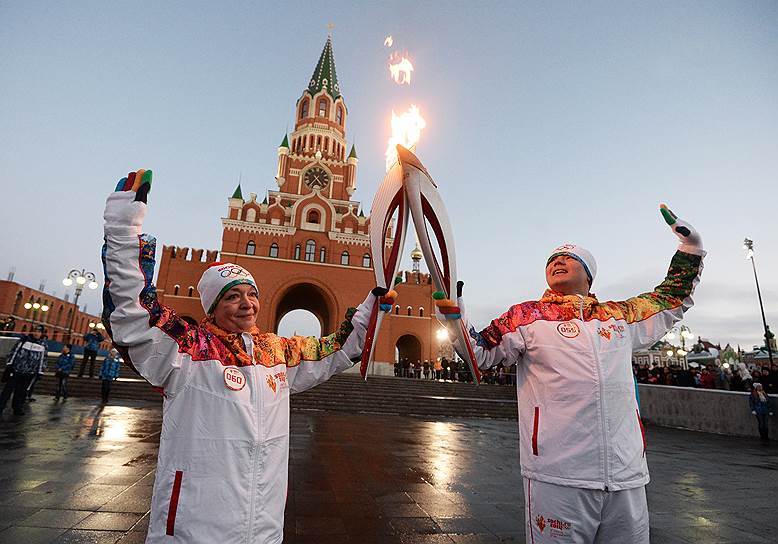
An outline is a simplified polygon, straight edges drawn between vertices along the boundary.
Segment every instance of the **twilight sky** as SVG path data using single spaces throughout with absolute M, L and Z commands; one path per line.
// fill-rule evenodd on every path
M 356 198 L 368 206 L 382 177 L 390 114 L 417 103 L 428 122 L 418 152 L 440 187 L 455 228 L 460 273 L 473 322 L 483 325 L 514 303 L 538 297 L 544 288 L 543 266 L 550 250 L 563 241 L 575 241 L 592 250 L 600 267 L 593 291 L 602 299 L 623 298 L 651 288 L 662 279 L 677 242 L 656 211 L 662 201 L 700 230 L 709 253 L 694 307 L 685 321 L 697 335 L 749 348 L 760 340 L 762 328 L 752 274 L 741 247 L 744 235 L 753 238 L 768 321 L 778 330 L 778 56 L 778 2 L 432 2 L 352 3 L 70 2 L 0 1 L 0 185 L 0 275 L 15 267 L 17 281 L 37 287 L 41 279 L 62 296 L 61 277 L 74 266 L 100 272 L 101 216 L 105 197 L 124 173 L 144 166 L 156 175 L 145 229 L 165 244 L 218 249 L 227 201 L 241 175 L 244 194 L 275 188 L 276 147 L 293 121 L 294 104 L 308 82 L 332 21 L 337 74 L 349 110 L 348 139 L 356 142 L 360 158 Z M 384 39 L 389 33 L 414 61 L 413 85 L 400 87 L 389 82 Z M 97 291 L 81 297 L 93 313 L 100 307 Z

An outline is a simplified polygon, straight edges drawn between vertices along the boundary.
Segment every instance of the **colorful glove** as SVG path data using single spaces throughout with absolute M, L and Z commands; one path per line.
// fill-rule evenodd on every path
M 127 177 L 120 180 L 117 185 L 115 191 L 108 196 L 104 213 L 105 227 L 106 232 L 119 235 L 135 235 L 140 234 L 147 207 L 147 197 L 151 188 L 152 178 L 152 170 L 141 170 L 129 173 Z
M 701 237 L 697 231 L 689 224 L 685 221 L 680 219 L 664 204 L 660 204 L 660 211 L 667 224 L 680 240 L 679 251 L 696 255 L 704 255 L 703 245 Z
M 398 294 L 394 289 L 390 290 L 380 287 L 376 287 L 370 292 L 378 298 L 380 310 L 387 313 L 391 312 Z
M 436 291 L 432 295 L 436 309 L 436 317 L 442 322 L 447 319 L 459 319 L 462 317 L 461 302 L 462 290 L 465 283 L 461 281 L 457 281 L 457 302 L 447 299 L 444 292 L 440 291 Z

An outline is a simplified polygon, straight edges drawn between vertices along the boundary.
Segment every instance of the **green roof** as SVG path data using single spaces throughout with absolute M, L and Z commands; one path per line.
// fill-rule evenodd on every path
M 240 183 L 239 183 L 233 194 L 231 198 L 237 198 L 242 200 L 243 198 Z
M 290 148 L 289 147 L 288 135 L 286 134 L 285 134 L 281 144 L 280 147 Z
M 348 158 L 358 158 L 357 155 L 355 147 L 355 144 L 353 144 L 350 152 L 348 156 Z
M 329 35 L 318 62 L 308 86 L 307 90 L 312 96 L 324 89 L 334 100 L 341 96 L 335 68 L 331 38 Z

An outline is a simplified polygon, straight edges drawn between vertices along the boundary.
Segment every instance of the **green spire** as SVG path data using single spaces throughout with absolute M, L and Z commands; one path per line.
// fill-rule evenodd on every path
M 286 134 L 285 134 L 281 144 L 280 147 L 284 147 L 288 149 L 289 147 L 288 135 Z
M 363 208 L 361 206 L 359 212 L 359 217 L 365 218 L 363 217 L 365 217 Z
M 239 183 L 234 192 L 231 198 L 235 198 L 243 200 L 243 198 L 240 183 Z
M 334 100 L 341 96 L 335 68 L 331 38 L 332 37 L 328 36 L 326 43 L 308 86 L 307 90 L 312 96 L 324 89 Z
M 350 152 L 348 156 L 348 158 L 358 158 L 357 155 L 355 147 L 355 144 L 352 144 L 352 147 Z

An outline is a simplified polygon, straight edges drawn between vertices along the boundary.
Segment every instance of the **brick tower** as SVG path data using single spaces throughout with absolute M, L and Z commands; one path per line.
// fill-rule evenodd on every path
M 351 199 L 356 189 L 358 157 L 353 143 L 347 155 L 346 123 L 348 112 L 336 74 L 331 37 L 328 37 L 310 81 L 297 102 L 294 131 L 284 137 L 277 151 L 276 190 L 270 190 L 260 203 L 255 192 L 245 198 L 240 184 L 229 199 L 226 217 L 222 218 L 223 233 L 221 252 L 164 246 L 160 264 L 158 290 L 164 303 L 174 308 L 185 318 L 196 321 L 203 317 L 196 288 L 200 275 L 209 263 L 218 260 L 238 263 L 252 272 L 259 285 L 261 307 L 257 323 L 259 329 L 276 331 L 283 316 L 295 309 L 308 310 L 318 318 L 324 335 L 336 329 L 348 307 L 358 305 L 375 285 L 369 246 L 368 227 L 370 219 L 364 215 L 360 202 Z M 440 347 L 435 332 L 440 328 L 435 320 L 431 295 L 434 290 L 429 275 L 418 271 L 418 254 L 413 254 L 414 270 L 402 273 L 403 282 L 396 287 L 399 295 L 395 309 L 384 321 L 377 346 L 373 373 L 390 375 L 397 356 L 421 361 L 437 358 Z

